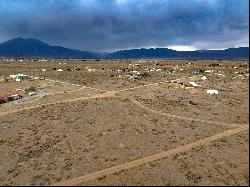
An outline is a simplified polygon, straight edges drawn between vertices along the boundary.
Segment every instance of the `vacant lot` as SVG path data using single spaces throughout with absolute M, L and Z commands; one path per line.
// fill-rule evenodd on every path
M 0 104 L 0 185 L 51 185 L 55 184 L 64 185 L 249 185 L 249 135 L 248 131 L 249 109 L 249 61 L 198 61 L 160 59 L 142 60 L 68 60 L 50 60 L 45 62 L 34 62 L 30 61 L 14 62 L 0 62 L 0 93 L 4 94 L 23 87 L 35 86 L 38 93 L 49 93 L 45 96 L 37 97 L 29 96 L 23 92 L 24 98 L 17 101 Z M 40 79 L 17 82 L 12 80 L 6 81 L 9 75 L 20 73 L 38 77 Z M 219 95 L 211 95 L 206 92 L 210 89 L 215 89 L 219 91 Z M 196 82 L 199 86 L 193 86 L 188 82 Z M 130 79 L 132 75 L 136 76 L 134 80 Z

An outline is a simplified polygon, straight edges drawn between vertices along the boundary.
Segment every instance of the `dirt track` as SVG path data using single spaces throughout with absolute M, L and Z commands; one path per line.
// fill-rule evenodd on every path
M 114 93 L 112 92 L 105 92 L 107 93 L 92 95 L 94 96 L 85 97 L 81 97 L 72 99 L 68 99 L 61 101 L 52 102 L 47 104 L 35 105 L 36 106 L 25 107 L 20 109 L 7 111 L 3 112 L 0 112 L 0 116 L 2 115 L 6 115 L 12 113 L 14 113 L 22 111 L 29 110 L 42 107 L 45 106 L 54 105 L 62 103 L 66 103 L 78 101 L 83 100 L 94 99 L 99 98 L 103 98 L 110 97 L 114 96 Z
M 135 160 L 131 162 L 126 163 L 116 166 L 102 170 L 85 175 L 77 178 L 62 182 L 60 182 L 53 185 L 57 186 L 68 186 L 80 184 L 88 181 L 108 175 L 113 174 L 113 173 L 128 169 L 150 162 L 168 157 L 174 154 L 175 154 L 186 151 L 195 147 L 204 145 L 216 140 L 244 131 L 249 129 L 248 125 L 247 127 L 242 127 L 231 130 L 228 130 L 222 133 L 200 140 L 199 141 L 188 144 L 175 149 L 173 149 L 160 153 L 150 156 Z
M 154 110 L 147 107 L 143 105 L 137 101 L 133 99 L 130 99 L 130 101 L 131 101 L 141 108 L 149 111 L 155 114 L 157 114 L 165 116 L 172 118 L 176 118 L 178 119 L 190 121 L 194 121 L 208 124 L 223 125 L 227 126 L 238 127 L 240 125 L 248 125 L 246 124 L 232 124 L 220 122 L 204 120 L 192 118 L 186 117 L 175 115 L 168 114 Z

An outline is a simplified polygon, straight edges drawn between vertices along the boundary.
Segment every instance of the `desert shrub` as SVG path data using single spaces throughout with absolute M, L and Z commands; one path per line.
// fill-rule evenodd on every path
M 247 64 L 242 65 L 242 64 L 238 67 L 247 67 Z
M 151 76 L 147 73 L 147 72 L 143 72 L 141 75 L 142 78 L 147 78 Z
M 212 67 L 217 67 L 221 65 L 218 63 L 212 63 L 207 66 Z
M 199 69 L 199 73 L 204 73 L 206 71 L 203 69 Z
M 24 90 L 26 94 L 30 92 L 35 92 L 36 91 L 36 87 L 34 86 L 29 86 L 31 87 L 27 88 Z

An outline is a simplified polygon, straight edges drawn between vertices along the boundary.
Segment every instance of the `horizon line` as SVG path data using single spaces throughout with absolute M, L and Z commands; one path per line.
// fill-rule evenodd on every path
M 248 47 L 249 49 L 249 46 L 241 46 L 233 47 L 221 48 L 217 48 L 199 49 L 189 45 L 178 45 L 160 46 L 150 46 L 146 47 L 128 48 L 119 48 L 115 50 L 100 51 L 90 50 L 86 50 L 71 48 L 63 46 L 59 44 L 60 45 L 52 45 L 39 39 L 31 37 L 23 38 L 25 37 L 14 37 L 16 38 L 9 39 L 5 41 L 1 41 L 0 44 L 13 40 L 17 39 L 21 39 L 25 40 L 32 39 L 37 40 L 51 46 L 56 47 L 61 47 L 73 50 L 84 51 L 88 52 L 103 53 L 110 53 L 127 50 L 140 49 L 168 49 L 180 52 L 192 52 L 201 51 L 212 50 L 210 51 L 217 50 L 224 50 L 232 48 L 239 48 Z

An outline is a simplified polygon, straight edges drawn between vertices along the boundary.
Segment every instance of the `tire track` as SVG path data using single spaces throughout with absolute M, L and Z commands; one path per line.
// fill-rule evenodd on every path
M 204 145 L 219 139 L 244 131 L 249 129 L 249 127 L 248 126 L 244 126 L 239 128 L 228 130 L 218 134 L 197 141 L 186 145 L 159 153 L 149 156 L 145 157 L 132 161 L 122 164 L 105 169 L 101 170 L 91 173 L 75 178 L 57 183 L 52 186 L 69 186 L 81 184 L 88 181 L 92 180 L 112 174 L 118 172 L 136 167 L 147 163 L 161 159 L 174 155 L 178 153 L 184 152 L 193 148 Z
M 79 84 L 70 83 L 68 82 L 61 81 L 50 79 L 44 79 L 46 80 L 59 83 L 66 85 L 70 85 L 74 86 L 81 87 L 80 89 L 85 89 L 83 88 L 90 89 L 100 91 L 107 91 L 107 90 L 95 88 L 86 86 L 83 86 Z
M 91 99 L 102 98 L 113 97 L 115 93 L 116 92 L 108 91 L 106 93 L 93 95 L 94 96 L 82 97 L 76 98 L 64 100 L 62 101 L 57 101 L 45 104 L 38 105 L 26 107 L 20 109 L 16 109 L 8 111 L 0 112 L 0 116 L 5 115 L 12 113 L 20 112 L 22 111 L 29 110 L 42 107 L 44 106 L 48 106 L 56 104 L 66 103 L 78 101 L 83 100 L 87 100 Z
M 138 106 L 143 109 L 151 112 L 155 114 L 166 116 L 172 118 L 174 118 L 184 120 L 193 121 L 209 124 L 220 125 L 227 126 L 238 127 L 240 125 L 249 125 L 247 124 L 231 124 L 220 122 L 212 121 L 208 120 L 204 120 L 193 118 L 186 117 L 182 116 L 172 115 L 174 114 L 169 114 L 162 112 L 151 109 L 145 106 L 139 102 L 133 99 L 129 98 L 128 99 Z

